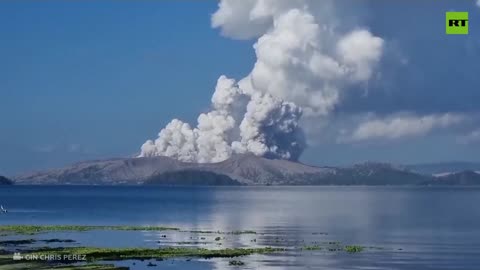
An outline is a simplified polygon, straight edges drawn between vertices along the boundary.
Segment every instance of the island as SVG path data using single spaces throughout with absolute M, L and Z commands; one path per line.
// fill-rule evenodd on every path
M 4 176 L 1 176 L 0 174 L 0 185 L 12 185 L 13 183 L 13 181 Z

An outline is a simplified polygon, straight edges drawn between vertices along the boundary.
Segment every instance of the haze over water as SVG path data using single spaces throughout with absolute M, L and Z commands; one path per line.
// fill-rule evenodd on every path
M 339 241 L 343 244 L 360 245 L 373 248 L 357 254 L 322 251 L 293 251 L 277 255 L 257 255 L 240 258 L 247 264 L 240 269 L 476 269 L 480 263 L 480 188 L 359 187 L 167 187 L 8 186 L 0 188 L 0 203 L 9 209 L 9 213 L 0 217 L 0 224 L 10 224 L 148 225 L 165 225 L 187 230 L 206 230 L 219 231 L 254 230 L 258 235 L 247 235 L 227 236 L 223 247 L 270 246 L 293 246 L 300 247 L 328 241 Z M 93 231 L 87 232 L 54 233 L 56 237 L 72 238 L 87 246 L 129 247 L 173 245 L 181 241 L 189 241 L 182 232 L 167 232 L 167 238 L 160 237 L 164 232 L 137 232 Z M 223 269 L 228 267 L 228 259 L 196 260 L 188 261 L 176 259 L 158 265 L 170 265 L 169 269 Z M 208 237 L 200 247 L 215 248 L 216 243 Z M 144 269 L 140 262 L 133 269 Z M 131 262 L 121 262 L 131 267 Z

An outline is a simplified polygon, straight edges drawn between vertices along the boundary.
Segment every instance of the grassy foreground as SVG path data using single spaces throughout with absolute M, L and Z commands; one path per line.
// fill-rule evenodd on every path
M 5 236 L 11 234 L 16 234 L 31 235 L 44 232 L 71 231 L 75 231 L 79 232 L 95 230 L 110 230 L 133 231 L 180 231 L 180 229 L 175 227 L 155 226 L 135 226 L 121 225 L 101 226 L 79 225 L 0 225 L 0 236 Z M 216 231 L 202 231 L 194 230 L 190 231 L 186 230 L 182 230 L 181 232 L 187 232 L 197 234 L 222 234 L 231 235 L 252 234 L 256 234 L 256 232 L 251 230 L 237 231 L 226 232 Z
M 173 230 L 177 231 L 180 229 L 174 227 L 152 226 L 97 226 L 75 225 L 0 225 L 0 234 L 4 235 L 9 233 L 24 234 L 33 234 L 45 232 L 66 231 L 79 231 L 102 230 L 113 230 L 136 231 L 164 231 Z
M 155 248 L 108 248 L 86 247 L 66 247 L 64 248 L 49 249 L 28 253 L 31 255 L 39 255 L 44 254 L 65 256 L 81 254 L 89 261 L 101 261 L 141 259 L 163 259 L 181 257 L 214 258 L 226 258 L 244 256 L 255 254 L 265 254 L 278 252 L 287 250 L 284 248 L 274 248 L 270 247 L 260 248 L 238 248 L 216 249 L 195 248 L 177 247 Z
M 89 263 L 80 265 L 76 265 L 59 263 L 49 263 L 42 261 L 12 261 L 10 256 L 0 255 L 0 270 L 25 270 L 29 269 L 44 270 L 49 270 L 53 269 L 58 270 L 128 270 L 128 267 L 118 267 L 112 264 L 103 264 Z
M 234 258 L 256 254 L 269 254 L 294 250 L 299 251 L 317 251 L 358 253 L 371 248 L 354 245 L 342 245 L 338 242 L 314 242 L 313 246 L 265 247 L 210 249 L 195 247 L 177 247 L 179 246 L 156 248 L 111 248 L 89 247 L 42 247 L 32 248 L 28 246 L 35 243 L 72 243 L 76 241 L 69 239 L 34 239 L 30 237 L 26 239 L 4 239 L 0 238 L 0 246 L 8 247 L 6 251 L 0 247 L 0 270 L 42 269 L 73 270 L 121 270 L 130 269 L 126 267 L 119 267 L 112 264 L 101 264 L 105 262 L 128 260 L 156 260 L 161 261 L 166 259 L 185 258 L 189 260 L 193 258 Z M 190 233 L 194 235 L 213 234 L 208 237 L 214 239 L 216 244 L 220 245 L 219 241 L 232 235 L 249 234 L 257 236 L 257 232 L 249 230 L 228 232 L 214 231 L 182 231 L 178 228 L 158 226 L 100 226 L 78 225 L 0 225 L 0 236 L 13 235 L 32 235 L 47 232 L 62 232 L 75 231 L 79 232 L 97 230 L 142 231 L 173 231 Z M 14 250 L 20 251 L 24 259 L 14 261 L 12 257 Z M 244 262 L 237 260 L 230 260 L 229 266 L 243 266 Z M 51 261 L 41 260 L 49 256 L 55 256 Z M 155 266 L 156 264 L 149 262 L 149 266 Z M 198 238 L 205 240 L 204 235 Z
M 67 264 L 75 261 L 70 260 L 68 261 L 57 261 L 53 262 L 32 260 L 14 261 L 11 254 L 7 255 L 0 255 L 0 270 L 7 270 L 34 269 L 81 270 L 123 270 L 128 268 L 115 266 L 110 264 L 94 264 L 95 261 L 145 260 L 152 259 L 160 260 L 179 257 L 188 258 L 227 258 L 251 255 L 254 254 L 268 254 L 283 251 L 286 249 L 269 247 L 263 248 L 242 248 L 228 249 L 212 250 L 200 248 L 184 248 L 180 247 L 156 248 L 106 248 L 84 247 L 68 247 L 64 248 L 41 249 L 36 251 L 21 254 L 31 258 L 43 255 L 58 255 L 58 258 L 65 258 L 71 256 L 85 255 L 86 263 L 81 265 L 77 265 Z
M 46 269 L 65 270 L 127 270 L 130 268 L 126 267 L 117 267 L 112 264 L 88 264 L 84 265 L 62 265 L 54 266 L 50 268 L 46 268 Z
M 155 248 L 108 248 L 86 247 L 64 247 L 60 248 L 46 248 L 21 254 L 24 256 L 37 257 L 44 255 L 57 255 L 57 258 L 64 258 L 74 256 L 82 255 L 86 261 L 82 261 L 83 265 L 77 265 L 67 264 L 75 261 L 70 260 L 68 261 L 58 261 L 54 262 L 30 260 L 26 261 L 13 261 L 11 255 L 0 255 L 0 270 L 6 270 L 35 269 L 80 270 L 124 270 L 129 268 L 115 266 L 111 264 L 96 264 L 97 261 L 145 260 L 154 259 L 159 260 L 175 258 L 229 258 L 259 254 L 269 254 L 287 251 L 287 248 L 274 248 L 270 247 L 258 248 L 238 248 L 216 249 L 193 248 L 177 247 Z M 363 246 L 346 246 L 334 250 L 338 251 L 342 250 L 349 253 L 355 253 L 363 251 Z M 301 250 L 321 250 L 324 248 L 316 244 L 315 246 L 305 246 Z M 242 261 L 234 260 L 228 263 L 232 266 L 240 266 L 244 264 Z

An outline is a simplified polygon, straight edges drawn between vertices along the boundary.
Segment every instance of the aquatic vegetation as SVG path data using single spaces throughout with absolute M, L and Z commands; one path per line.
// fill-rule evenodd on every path
M 74 243 L 75 241 L 76 240 L 68 239 L 60 239 L 54 238 L 56 239 L 51 239 L 39 240 L 44 242 L 47 243 Z
M 324 249 L 320 246 L 318 245 L 315 245 L 311 246 L 306 246 L 302 247 L 302 250 L 320 250 Z
M 193 230 L 191 231 L 180 231 L 182 232 L 186 232 L 198 234 L 227 234 L 231 235 L 250 234 L 257 234 L 257 232 L 250 230 L 236 231 L 226 232 L 218 231 L 204 230 L 206 231 L 200 230 Z
M 49 270 L 53 269 L 60 270 L 129 270 L 125 267 L 117 267 L 112 264 L 102 264 L 94 263 L 76 264 L 50 263 L 43 261 L 30 261 L 22 260 L 18 261 L 12 260 L 12 254 L 8 253 L 3 253 L 0 256 L 0 269 L 5 270 L 35 269 L 42 270 Z
M 226 234 L 240 235 L 241 234 L 256 234 L 256 232 L 251 230 L 245 230 L 243 231 L 239 231 L 227 232 Z
M 82 264 L 53 264 L 44 262 L 36 261 L 14 261 L 10 259 L 0 258 L 0 269 L 5 270 L 33 269 L 40 270 L 53 270 L 51 269 L 60 270 L 128 270 L 128 267 L 119 267 L 112 264 L 98 264 L 94 263 Z
M 236 260 L 231 260 L 230 262 L 229 260 L 229 265 L 232 266 L 242 266 L 246 264 L 242 261 Z
M 190 231 L 180 231 L 183 232 L 188 232 L 198 234 L 220 234 L 223 232 L 217 231 L 210 231 L 206 230 L 208 231 L 198 230 L 194 230 Z
M 181 231 L 177 228 L 154 226 L 107 226 L 53 225 L 38 226 L 34 225 L 0 225 L 0 233 L 15 234 L 35 234 L 45 232 L 75 231 L 79 232 L 97 230 L 144 231 L 154 231 L 173 230 L 187 233 L 191 233 L 190 242 L 177 242 L 173 246 L 156 248 L 116 248 L 82 247 L 65 245 L 61 247 L 33 247 L 28 245 L 36 243 L 71 243 L 76 241 L 69 239 L 8 239 L 0 241 L 0 245 L 9 246 L 18 246 L 22 248 L 22 255 L 47 255 L 52 256 L 57 255 L 74 259 L 70 262 L 62 261 L 12 261 L 12 250 L 0 252 L 0 269 L 46 269 L 99 270 L 118 270 L 129 269 L 100 263 L 110 261 L 135 260 L 145 261 L 146 266 L 157 266 L 155 261 L 148 262 L 148 260 L 160 261 L 173 258 L 184 258 L 188 260 L 196 258 L 232 258 L 257 254 L 268 254 L 282 252 L 289 250 L 302 251 L 325 251 L 355 253 L 371 248 L 353 245 L 343 245 L 335 241 L 313 242 L 306 246 L 305 241 L 289 242 L 287 237 L 277 236 L 271 240 L 284 242 L 281 247 L 263 247 L 227 248 L 221 249 L 222 240 L 232 238 L 227 235 L 235 235 L 248 234 L 257 235 L 257 232 L 249 230 L 225 232 L 217 231 Z M 239 260 L 229 260 L 229 266 L 241 266 L 246 263 Z M 213 243 L 218 247 L 212 249 L 199 247 L 195 245 Z M 251 242 L 257 242 L 257 238 L 249 237 Z M 167 234 L 158 234 L 162 238 L 167 238 Z M 202 241 L 207 238 L 213 242 Z M 213 234 L 211 236 L 201 234 Z M 192 245 L 194 246 L 180 246 L 182 245 Z M 23 249 L 23 245 L 28 247 Z
M 14 245 L 12 246 L 19 245 L 23 245 L 32 244 L 36 242 L 36 240 L 34 239 L 21 239 L 19 240 L 6 240 L 0 241 L 0 246 L 5 245 Z
M 356 253 L 360 252 L 364 250 L 364 247 L 360 246 L 352 245 L 347 245 L 349 246 L 345 246 L 344 249 L 347 252 L 352 253 Z
M 99 226 L 77 225 L 0 225 L 0 233 L 13 233 L 29 235 L 43 232 L 62 231 L 79 231 L 102 230 L 113 230 L 136 231 L 159 231 L 176 230 L 180 229 L 172 227 L 154 226 Z
M 303 250 L 320 250 L 324 249 L 330 251 L 330 252 L 345 251 L 349 253 L 356 253 L 361 252 L 365 249 L 363 246 L 353 245 L 348 245 L 343 247 L 338 243 L 340 242 L 326 242 L 327 245 L 323 246 L 319 245 L 305 246 L 300 249 Z
M 45 269 L 66 270 L 127 270 L 130 268 L 126 267 L 118 267 L 112 264 L 88 264 L 84 265 L 62 265 L 56 266 L 49 268 L 43 268 Z M 43 269 L 41 268 L 35 268 L 38 269 Z
M 66 247 L 64 248 L 56 248 L 33 252 L 28 254 L 35 255 L 47 254 L 52 255 L 71 255 L 80 254 L 84 255 L 88 261 L 96 261 L 101 260 L 106 261 L 111 260 L 148 259 L 184 257 L 212 258 L 245 256 L 253 254 L 266 254 L 284 251 L 287 249 L 281 248 L 274 248 L 270 247 L 260 248 L 238 248 L 216 249 L 213 250 L 202 248 L 169 247 L 163 248 L 108 248 L 82 247 Z

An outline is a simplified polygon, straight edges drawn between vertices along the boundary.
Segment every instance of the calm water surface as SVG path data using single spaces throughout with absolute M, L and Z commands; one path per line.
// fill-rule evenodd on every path
M 54 233 L 52 237 L 76 239 L 78 243 L 72 245 L 118 247 L 153 247 L 178 245 L 182 242 L 196 242 L 189 245 L 211 248 L 267 246 L 299 247 L 327 241 L 339 241 L 343 244 L 353 244 L 378 248 L 355 254 L 324 251 L 292 251 L 275 255 L 257 255 L 241 258 L 246 264 L 240 267 L 228 266 L 228 259 L 194 260 L 179 259 L 156 262 L 158 268 L 146 267 L 146 262 L 125 261 L 120 263 L 134 269 L 350 269 L 480 269 L 480 188 L 358 187 L 212 187 L 206 188 L 178 187 L 22 186 L 0 187 L 0 202 L 11 212 L 0 216 L 0 224 L 69 224 L 92 225 L 162 225 L 178 227 L 187 230 L 209 230 L 220 231 L 255 230 L 258 235 L 226 235 L 221 246 L 208 235 L 199 235 L 193 238 L 191 234 L 180 232 L 129 232 L 103 231 Z

